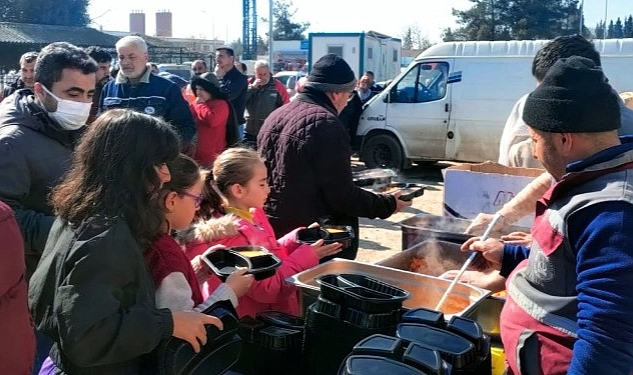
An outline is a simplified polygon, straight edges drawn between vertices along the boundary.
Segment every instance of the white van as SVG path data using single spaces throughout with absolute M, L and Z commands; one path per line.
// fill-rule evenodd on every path
M 361 144 L 360 157 L 368 167 L 380 167 L 407 168 L 414 162 L 446 160 L 453 161 L 479 162 L 498 159 L 499 142 L 507 117 L 518 99 L 534 89 L 536 82 L 531 73 L 531 66 L 534 55 L 547 41 L 533 41 L 457 42 L 442 43 L 431 47 L 422 53 L 386 88 L 367 103 L 360 119 L 355 144 Z M 600 53 L 604 71 L 616 91 L 633 91 L 633 39 L 594 40 L 595 47 Z

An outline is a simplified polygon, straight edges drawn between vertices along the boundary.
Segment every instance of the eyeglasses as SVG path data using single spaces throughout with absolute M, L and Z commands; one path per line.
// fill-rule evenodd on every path
M 193 199 L 194 199 L 196 209 L 197 208 L 199 208 L 202 202 L 204 197 L 203 194 L 197 195 L 192 194 L 187 192 L 183 192 L 182 194 Z

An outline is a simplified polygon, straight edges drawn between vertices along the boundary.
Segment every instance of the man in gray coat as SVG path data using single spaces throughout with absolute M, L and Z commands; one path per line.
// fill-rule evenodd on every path
M 82 49 L 67 43 L 53 43 L 43 48 L 36 62 L 33 91 L 26 89 L 16 91 L 14 95 L 0 104 L 0 198 L 14 210 L 24 241 L 28 280 L 35 269 L 45 245 L 49 230 L 54 218 L 46 197 L 70 165 L 70 156 L 75 142 L 85 125 L 89 115 L 95 88 L 97 65 Z

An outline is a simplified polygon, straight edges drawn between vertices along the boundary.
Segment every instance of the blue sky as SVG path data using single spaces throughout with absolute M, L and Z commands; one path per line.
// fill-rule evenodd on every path
M 311 22 L 308 32 L 357 32 L 373 30 L 395 37 L 400 37 L 408 26 L 416 26 L 433 42 L 440 41 L 441 31 L 446 27 L 456 27 L 455 19 L 452 15 L 451 9 L 467 9 L 473 4 L 467 0 L 391 0 L 385 2 L 388 6 L 374 7 L 368 1 L 342 0 L 294 0 L 291 8 L 296 10 L 295 19 L 299 22 Z M 89 14 L 95 20 L 92 26 L 106 30 L 129 31 L 129 12 L 133 10 L 143 10 L 146 15 L 146 33 L 152 36 L 155 32 L 155 12 L 162 10 L 170 10 L 173 14 L 173 33 L 175 37 L 216 37 L 230 42 L 242 36 L 242 0 L 213 1 L 195 0 L 136 0 L 132 3 L 128 0 L 90 0 Z M 593 28 L 599 20 L 604 19 L 606 3 L 608 7 L 607 19 L 627 16 L 633 13 L 632 0 L 585 0 L 585 21 L 587 26 Z M 268 16 L 269 0 L 257 0 L 257 10 L 259 18 Z M 259 35 L 264 35 L 268 29 L 268 23 L 258 22 Z

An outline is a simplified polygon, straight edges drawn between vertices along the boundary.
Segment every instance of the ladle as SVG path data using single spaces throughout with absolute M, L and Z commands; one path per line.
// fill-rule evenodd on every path
M 473 251 L 471 255 L 467 259 L 461 268 L 458 273 L 444 293 L 442 297 L 435 308 L 436 311 L 438 311 L 454 288 L 456 284 L 473 261 L 479 252 Z M 498 222 L 503 216 L 497 213 L 496 213 L 487 228 L 483 235 L 481 236 L 480 241 L 485 241 L 489 236 Z

